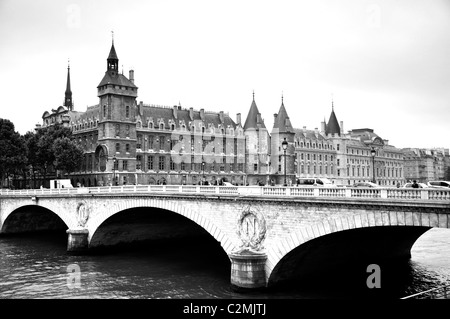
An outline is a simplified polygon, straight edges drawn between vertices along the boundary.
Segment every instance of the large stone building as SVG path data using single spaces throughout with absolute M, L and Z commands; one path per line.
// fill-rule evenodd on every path
M 244 184 L 245 142 L 244 131 L 240 122 L 240 113 L 235 123 L 226 112 L 209 112 L 202 109 L 198 110 L 182 108 L 180 104 L 172 107 L 148 105 L 141 102 L 137 103 L 138 89 L 134 82 L 134 70 L 130 70 L 128 78 L 118 72 L 118 58 L 113 42 L 107 60 L 107 69 L 98 86 L 99 104 L 88 107 L 85 112 L 74 111 L 71 95 L 69 72 L 67 84 L 65 104 L 52 112 L 45 112 L 43 116 L 43 127 L 59 123 L 71 127 L 74 139 L 85 149 L 85 157 L 80 170 L 71 174 L 73 185 L 80 183 L 86 186 L 102 185 L 151 184 L 196 184 L 204 182 L 215 184 L 225 180 L 237 184 Z
M 113 41 L 107 60 L 107 69 L 97 88 L 99 103 L 89 107 L 84 111 L 75 111 L 70 84 L 70 67 L 68 67 L 66 91 L 63 105 L 42 115 L 43 127 L 59 123 L 72 129 L 73 137 L 84 149 L 85 157 L 80 170 L 71 174 L 73 185 L 80 184 L 87 186 L 103 185 L 150 184 L 216 184 L 227 181 L 237 185 L 294 184 L 299 177 L 322 177 L 330 179 L 338 186 L 348 186 L 360 181 L 373 181 L 382 186 L 395 186 L 411 179 L 421 180 L 442 179 L 449 170 L 448 156 L 438 155 L 444 153 L 437 150 L 421 151 L 414 149 L 400 150 L 368 128 L 354 129 L 344 133 L 343 122 L 338 123 L 333 104 L 328 122 L 322 121 L 320 129 L 294 129 L 287 112 L 282 98 L 278 113 L 274 113 L 274 123 L 270 134 L 256 105 L 254 92 L 247 118 L 242 126 L 240 112 L 236 116 L 236 121 L 232 120 L 228 113 L 222 111 L 214 112 L 184 108 L 180 104 L 171 107 L 145 104 L 141 101 L 137 103 L 138 88 L 134 82 L 134 70 L 130 70 L 128 78 L 118 71 L 118 58 Z
M 321 129 L 307 130 L 305 126 L 301 129 L 296 129 L 295 142 L 296 159 L 297 163 L 296 172 L 297 177 L 322 177 L 330 179 L 338 186 L 352 185 L 357 182 L 364 181 L 375 182 L 380 185 L 391 186 L 404 183 L 403 170 L 403 155 L 401 150 L 389 144 L 387 140 L 380 138 L 371 128 L 355 129 L 344 133 L 343 122 L 338 123 L 333 104 L 329 120 L 321 122 Z

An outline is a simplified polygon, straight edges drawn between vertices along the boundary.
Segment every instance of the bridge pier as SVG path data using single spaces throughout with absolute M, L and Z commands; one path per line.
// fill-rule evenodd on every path
M 266 287 L 266 283 L 265 264 L 268 256 L 264 253 L 253 252 L 248 250 L 238 252 L 229 254 L 231 261 L 231 285 L 234 290 L 251 289 L 258 289 Z
M 86 229 L 69 229 L 65 232 L 68 234 L 68 239 L 67 252 L 72 253 L 81 253 L 87 251 L 88 247 L 88 237 L 89 231 Z

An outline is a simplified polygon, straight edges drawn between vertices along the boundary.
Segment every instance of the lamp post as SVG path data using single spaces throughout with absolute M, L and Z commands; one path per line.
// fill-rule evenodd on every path
M 204 185 L 204 181 L 205 177 L 204 172 L 205 163 L 203 159 L 202 162 L 202 180 L 201 185 Z
M 285 137 L 282 143 L 282 147 L 284 152 L 284 185 L 282 186 L 287 186 L 286 175 L 286 152 L 288 145 L 288 141 L 287 143 L 286 139 Z
M 116 186 L 115 172 L 117 160 L 117 159 L 114 155 L 113 160 L 113 186 Z
M 373 181 L 371 182 L 376 183 L 375 176 L 375 158 L 376 152 L 374 148 L 372 147 L 371 151 L 373 168 Z

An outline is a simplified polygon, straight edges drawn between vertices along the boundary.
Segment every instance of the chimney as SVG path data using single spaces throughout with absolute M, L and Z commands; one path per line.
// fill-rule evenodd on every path
M 262 123 L 261 114 L 262 113 L 257 113 L 257 124 L 261 124 Z
M 134 70 L 129 70 L 129 79 L 134 85 Z
M 340 121 L 340 127 L 341 133 L 340 131 L 341 135 L 344 135 L 344 130 L 343 121 Z
M 194 116 L 193 107 L 190 107 L 189 110 L 189 115 L 191 122 L 194 118 Z
M 224 123 L 224 112 L 222 111 L 220 111 L 219 116 L 221 123 Z
M 202 109 L 204 108 L 200 109 L 200 117 L 203 122 L 205 118 L 204 113 L 204 109 Z
M 315 128 L 315 135 L 317 139 L 319 133 L 318 128 Z
M 321 133 L 324 134 L 325 134 L 325 127 L 326 123 L 325 122 L 321 122 Z
M 236 123 L 237 125 L 241 125 L 241 113 L 237 113 L 236 118 Z
M 276 121 L 277 117 L 277 113 L 274 113 L 274 123 Z

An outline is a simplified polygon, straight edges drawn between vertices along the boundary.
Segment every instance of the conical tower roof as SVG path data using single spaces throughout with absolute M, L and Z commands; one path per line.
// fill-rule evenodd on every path
M 114 42 L 112 42 L 112 44 L 108 58 L 109 59 L 119 60 L 118 59 L 118 57 L 114 46 Z
M 294 133 L 294 129 L 293 128 L 286 110 L 284 105 L 283 98 L 282 99 L 282 103 L 278 113 L 275 119 L 274 120 L 274 124 L 272 132 L 278 130 L 278 132 L 283 133 L 290 132 Z
M 258 114 L 260 114 L 260 113 L 255 102 L 254 96 L 254 92 L 253 94 L 253 100 L 248 114 L 243 129 L 244 127 L 244 130 L 255 128 L 253 129 L 262 128 L 266 128 L 263 121 L 259 121 L 259 124 L 258 121 Z
M 333 104 L 332 105 L 332 111 L 328 122 L 326 125 L 326 129 L 325 133 L 328 135 L 329 134 L 336 134 L 340 135 L 341 131 L 340 126 L 336 117 Z

